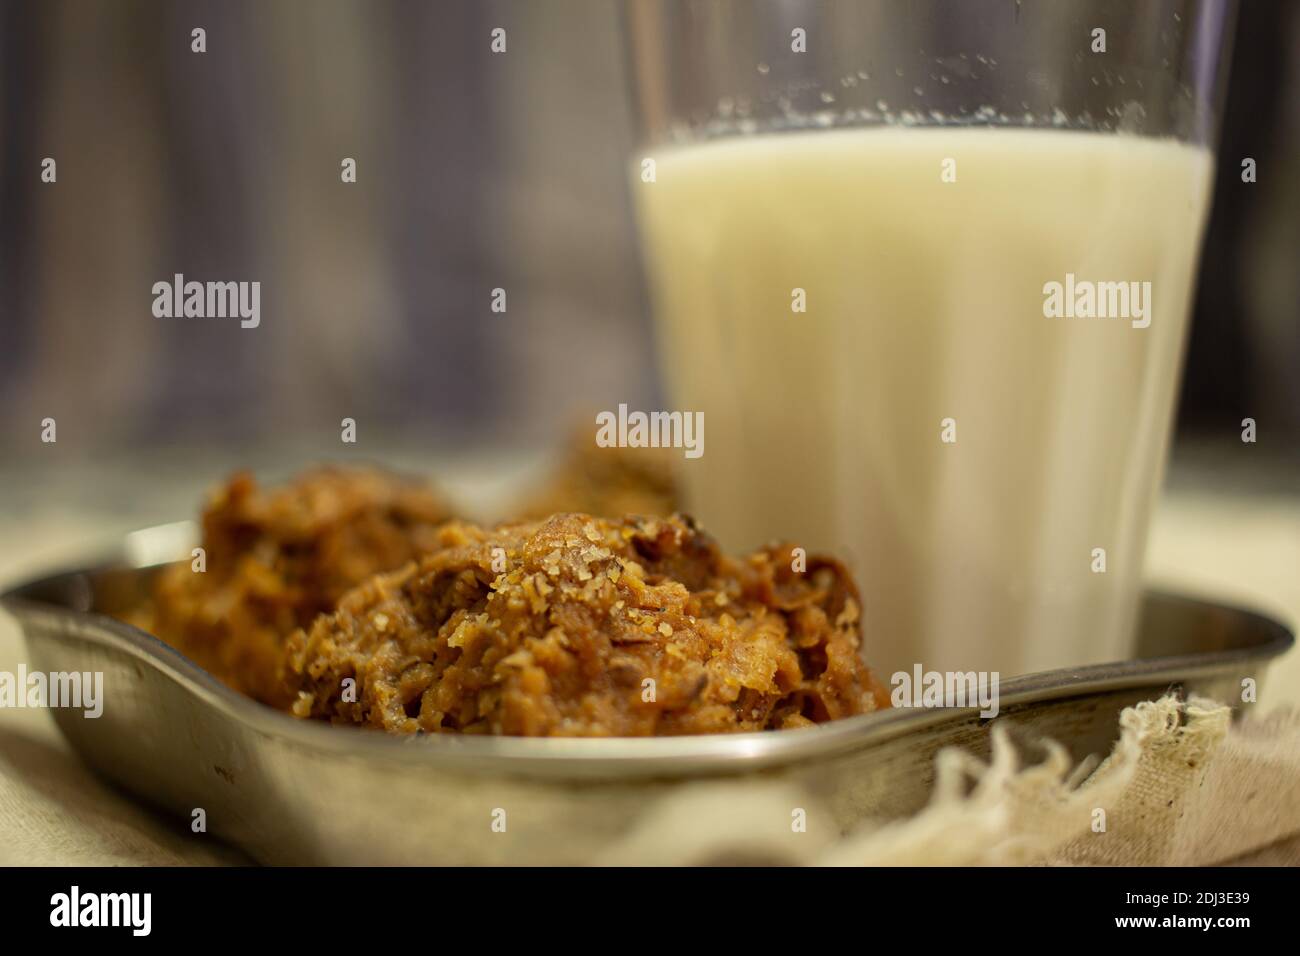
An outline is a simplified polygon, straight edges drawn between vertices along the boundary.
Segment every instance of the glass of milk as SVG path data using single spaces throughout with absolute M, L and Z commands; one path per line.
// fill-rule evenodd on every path
M 1011 674 L 1124 658 L 1131 653 L 1149 511 L 1161 480 L 1214 168 L 1213 149 L 1233 10 L 1217 0 L 1133 3 L 1128 0 L 903 0 L 845 2 L 632 0 L 626 17 L 644 138 L 631 166 L 632 183 L 671 409 L 703 413 L 709 439 L 703 456 L 680 462 L 689 511 L 733 552 L 776 539 L 846 559 L 861 590 L 867 658 L 886 674 L 916 667 Z

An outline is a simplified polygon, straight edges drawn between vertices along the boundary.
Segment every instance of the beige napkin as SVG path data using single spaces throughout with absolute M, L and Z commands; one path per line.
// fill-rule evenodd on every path
M 636 829 L 602 858 L 602 863 L 663 865 L 753 862 L 837 865 L 1202 865 L 1248 862 L 1300 864 L 1300 715 L 1287 710 L 1232 726 L 1228 708 L 1208 700 L 1166 698 L 1127 709 L 1120 716 L 1121 735 L 1111 754 L 1098 765 L 1073 766 L 1062 747 L 1046 741 L 1047 759 L 1026 767 L 1005 734 L 995 727 L 992 758 L 987 764 L 955 749 L 938 756 L 937 783 L 929 807 L 906 821 L 865 825 L 845 839 L 815 824 L 828 817 L 801 792 L 780 784 L 708 787 L 670 797 L 649 811 Z M 801 808 L 808 822 L 805 832 L 793 832 L 790 822 L 793 807 Z
M 75 865 L 98 866 L 127 865 L 205 865 L 246 862 L 241 854 L 213 840 L 191 835 L 185 821 L 169 819 L 142 808 L 95 777 L 61 742 L 42 732 L 31 733 L 8 722 L 0 728 L 0 865 Z

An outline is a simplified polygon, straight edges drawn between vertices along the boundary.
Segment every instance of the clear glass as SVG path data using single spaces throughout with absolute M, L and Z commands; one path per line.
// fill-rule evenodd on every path
M 860 586 L 869 661 L 881 669 L 996 670 L 1004 675 L 1126 657 L 1131 647 L 1149 512 L 1160 483 L 1209 193 L 1232 7 L 1216 0 L 1116 2 L 982 0 L 886 2 L 633 2 L 627 6 L 627 31 L 645 140 L 632 165 L 633 186 L 671 408 L 705 415 L 705 454 L 681 463 L 689 509 L 732 551 L 774 539 L 845 558 Z

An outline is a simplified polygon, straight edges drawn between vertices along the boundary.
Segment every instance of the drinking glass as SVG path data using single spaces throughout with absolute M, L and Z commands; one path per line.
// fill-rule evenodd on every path
M 800 552 L 827 551 L 847 561 L 860 590 L 867 659 L 887 673 L 912 667 L 1011 674 L 1127 657 L 1131 650 L 1150 509 L 1161 480 L 1209 196 L 1233 7 L 1222 0 L 1025 0 L 854 0 L 631 0 L 625 11 L 632 77 L 643 137 L 630 171 L 664 374 L 673 410 L 704 413 L 705 454 L 680 462 L 688 509 L 730 551 L 781 539 L 797 565 Z

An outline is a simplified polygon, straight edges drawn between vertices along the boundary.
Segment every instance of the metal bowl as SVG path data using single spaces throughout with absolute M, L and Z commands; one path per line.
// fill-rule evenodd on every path
M 805 796 L 842 833 L 867 818 L 888 819 L 915 813 L 930 797 L 935 753 L 953 744 L 987 756 L 990 724 L 973 709 L 899 709 L 843 720 L 812 729 L 728 735 L 639 739 L 545 739 L 443 735 L 401 739 L 371 730 L 298 720 L 236 694 L 161 641 L 112 617 L 145 595 L 154 569 L 189 552 L 195 529 L 183 522 L 135 532 L 106 560 L 41 578 L 0 596 L 25 633 L 32 671 L 103 671 L 105 705 L 97 720 L 70 709 L 52 710 L 62 732 L 84 759 L 108 779 L 169 814 L 188 831 L 196 809 L 203 808 L 208 829 L 266 864 L 580 864 L 597 861 L 663 799 L 701 781 L 720 784 L 741 801 L 762 781 Z M 1144 602 L 1137 660 L 1024 676 L 1001 682 L 998 722 L 1023 741 L 1051 736 L 1078 758 L 1107 753 L 1118 732 L 1116 718 L 1122 708 L 1175 689 L 1238 702 L 1245 677 L 1261 683 L 1270 661 L 1291 647 L 1294 638 L 1283 625 L 1254 613 L 1169 594 L 1149 593 Z

